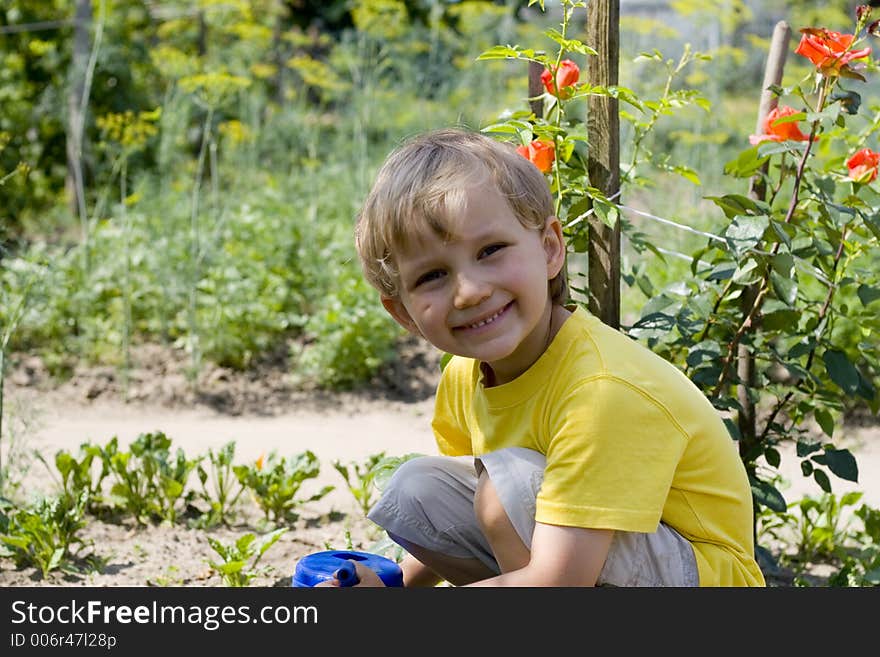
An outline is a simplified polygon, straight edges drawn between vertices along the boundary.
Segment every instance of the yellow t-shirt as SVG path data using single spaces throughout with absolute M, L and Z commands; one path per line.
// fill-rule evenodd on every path
M 544 354 L 524 373 L 510 383 L 484 388 L 478 361 L 454 356 L 445 368 L 438 388 L 432 426 L 440 452 L 447 455 L 479 455 L 505 447 L 520 446 L 545 454 L 548 463 L 537 499 L 536 520 L 548 524 L 652 533 L 662 520 L 694 545 L 701 586 L 765 586 L 764 578 L 754 558 L 752 500 L 748 478 L 735 446 L 715 408 L 686 376 L 663 358 L 578 307 L 563 325 Z

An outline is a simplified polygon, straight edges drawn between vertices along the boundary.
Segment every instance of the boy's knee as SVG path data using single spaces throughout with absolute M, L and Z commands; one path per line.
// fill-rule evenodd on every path
M 415 500 L 430 498 L 439 480 L 443 479 L 445 473 L 444 464 L 444 457 L 424 456 L 406 461 L 397 468 L 390 480 L 389 487 L 394 489 L 399 497 Z

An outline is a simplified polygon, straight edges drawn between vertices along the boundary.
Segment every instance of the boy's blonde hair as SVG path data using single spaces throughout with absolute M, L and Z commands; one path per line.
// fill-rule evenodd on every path
M 548 217 L 554 214 L 553 198 L 543 174 L 512 147 L 482 134 L 461 129 L 441 129 L 415 137 L 393 151 L 383 165 L 357 219 L 355 234 L 357 250 L 366 280 L 382 294 L 389 297 L 399 297 L 399 279 L 393 255 L 396 249 L 405 249 L 418 243 L 419 236 L 430 230 L 444 238 L 449 238 L 463 204 L 465 190 L 476 185 L 493 184 L 508 201 L 515 215 L 526 228 L 542 230 Z M 550 294 L 555 304 L 565 303 L 568 292 L 564 268 L 550 283 Z

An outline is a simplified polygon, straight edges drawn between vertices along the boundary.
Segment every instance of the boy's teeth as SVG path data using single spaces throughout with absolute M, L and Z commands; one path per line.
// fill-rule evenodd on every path
M 477 328 L 489 323 L 493 321 L 500 315 L 502 311 L 500 310 L 490 317 L 484 320 L 482 320 L 474 324 L 469 325 L 469 328 Z

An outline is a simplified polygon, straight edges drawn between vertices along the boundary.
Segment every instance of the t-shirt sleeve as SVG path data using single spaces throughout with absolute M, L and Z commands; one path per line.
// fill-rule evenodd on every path
M 436 392 L 434 415 L 431 425 L 439 451 L 443 455 L 454 456 L 473 454 L 470 433 L 467 427 L 468 408 L 473 394 L 470 382 L 472 378 L 471 360 L 453 357 L 444 369 Z
M 676 469 L 687 442 L 687 436 L 662 406 L 644 392 L 622 380 L 611 377 L 598 377 L 572 387 L 548 415 L 548 442 L 546 449 L 547 465 L 537 504 L 536 520 L 550 524 L 651 533 L 657 529 Z

